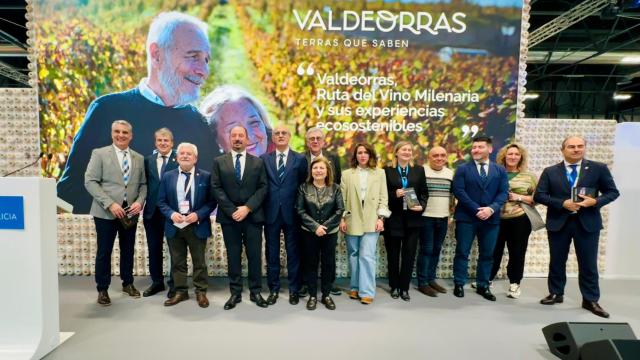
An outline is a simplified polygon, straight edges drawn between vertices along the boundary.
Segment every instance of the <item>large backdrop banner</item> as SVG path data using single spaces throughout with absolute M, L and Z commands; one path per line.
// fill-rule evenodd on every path
M 407 139 L 415 145 L 416 162 L 423 164 L 428 148 L 442 144 L 450 154 L 449 162 L 452 167 L 466 159 L 473 135 L 480 133 L 492 136 L 497 148 L 513 138 L 515 129 L 522 8 L 522 0 L 328 1 L 239 0 L 235 1 L 157 0 L 39 0 L 36 5 L 39 93 L 41 109 L 41 146 L 44 153 L 55 155 L 43 164 L 44 175 L 58 178 L 58 196 L 74 205 L 74 213 L 88 213 L 91 201 L 82 181 L 92 149 L 111 144 L 110 122 L 122 117 L 123 108 L 139 106 L 125 103 L 109 107 L 99 100 L 116 93 L 139 94 L 148 76 L 146 40 L 151 20 L 164 11 L 177 11 L 197 17 L 208 24 L 210 55 L 208 74 L 203 83 L 195 82 L 197 96 L 191 106 L 177 108 L 175 113 L 188 111 L 202 119 L 198 125 L 182 121 L 180 116 L 168 120 L 149 117 L 142 106 L 124 119 L 134 124 L 131 148 L 146 156 L 154 151 L 153 133 L 164 125 L 173 131 L 176 144 L 185 140 L 199 146 L 199 167 L 209 168 L 215 155 L 228 150 L 227 132 L 237 123 L 249 128 L 251 153 L 260 154 L 272 150 L 271 129 L 276 122 L 286 122 L 293 131 L 292 148 L 303 151 L 305 130 L 315 126 L 325 129 L 328 150 L 339 154 L 345 167 L 352 144 L 363 141 L 374 144 L 383 164 L 391 160 L 394 142 Z M 233 93 L 250 94 L 244 106 L 231 111 L 211 110 L 217 99 Z

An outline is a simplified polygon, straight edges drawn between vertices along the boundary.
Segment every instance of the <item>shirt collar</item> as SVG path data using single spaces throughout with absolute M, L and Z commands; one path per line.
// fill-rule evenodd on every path
M 572 165 L 577 165 L 578 170 L 581 166 L 582 160 L 580 160 L 574 164 L 571 164 L 569 163 L 565 160 L 563 160 L 565 168 L 569 168 Z
M 476 165 L 476 166 L 480 166 L 481 162 L 479 161 L 474 160 L 474 161 Z M 489 165 L 490 161 L 488 158 L 485 163 L 484 161 L 485 166 L 486 165 Z
M 246 148 L 244 151 L 240 152 L 236 152 L 233 150 L 231 150 L 231 153 L 234 160 L 236 159 L 237 155 L 238 154 L 242 154 L 242 157 L 246 158 Z
M 180 166 L 179 169 L 180 173 L 188 173 L 193 174 L 195 169 L 195 166 L 190 169 L 192 170 L 187 171 L 183 170 Z
M 113 146 L 116 152 L 117 153 L 125 151 L 130 153 L 130 149 L 128 146 L 127 148 L 123 150 L 119 148 L 114 144 L 113 145 Z
M 282 152 L 276 149 L 276 156 L 279 156 L 279 154 L 284 154 L 286 158 L 286 156 L 287 156 L 290 149 L 289 148 L 288 146 L 283 152 L 282 150 Z
M 138 88 L 142 96 L 148 100 L 158 105 L 166 106 L 162 99 L 148 86 L 148 78 L 144 77 L 146 78 L 141 79 L 140 84 L 139 82 Z M 176 105 L 171 108 L 182 108 L 188 106 L 188 105 Z

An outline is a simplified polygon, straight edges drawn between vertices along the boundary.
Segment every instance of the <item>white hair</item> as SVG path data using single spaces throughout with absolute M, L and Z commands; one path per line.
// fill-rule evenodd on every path
M 111 129 L 113 131 L 117 125 L 122 125 L 128 128 L 129 132 L 133 133 L 132 132 L 132 126 L 128 121 L 124 120 L 116 120 L 112 122 Z
M 320 133 L 323 137 L 323 139 L 325 135 L 323 130 L 319 127 L 312 127 L 308 129 L 305 134 L 305 138 L 307 138 L 310 134 L 315 133 Z
M 146 45 L 147 59 L 147 65 L 148 75 L 151 75 L 152 63 L 153 61 L 150 52 L 150 47 L 152 43 L 156 43 L 158 47 L 164 50 L 168 50 L 173 42 L 174 32 L 180 25 L 187 24 L 194 26 L 202 32 L 202 36 L 208 41 L 208 25 L 196 17 L 178 12 L 174 11 L 170 12 L 162 12 L 156 16 L 150 25 L 147 37 Z
M 211 129 L 216 129 L 216 125 L 219 120 L 219 114 L 223 106 L 227 103 L 244 99 L 248 101 L 254 106 L 266 128 L 269 132 L 272 129 L 268 118 L 268 113 L 262 104 L 253 96 L 247 91 L 241 87 L 234 85 L 224 85 L 216 88 L 216 89 L 206 96 L 199 108 L 200 112 L 206 117 Z
M 193 152 L 196 157 L 198 156 L 198 151 L 197 146 L 191 143 L 185 142 L 183 142 L 178 145 L 177 150 L 178 154 L 180 152 L 181 148 L 190 148 Z

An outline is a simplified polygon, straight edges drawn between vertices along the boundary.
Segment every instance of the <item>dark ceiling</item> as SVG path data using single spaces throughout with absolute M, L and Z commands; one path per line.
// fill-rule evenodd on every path
M 540 35 L 542 26 L 560 18 L 572 20 L 573 25 L 553 27 L 545 32 L 549 37 L 529 48 L 527 85 L 528 93 L 536 93 L 540 97 L 526 100 L 526 117 L 572 118 L 613 118 L 623 121 L 640 121 L 640 0 L 532 0 L 530 16 L 530 35 Z M 28 86 L 20 81 L 27 74 L 26 41 L 26 2 L 18 0 L 1 0 L 0 5 L 0 87 L 23 87 Z M 627 100 L 614 100 L 615 93 L 630 94 L 631 98 Z M 636 58 L 627 58 L 635 54 Z

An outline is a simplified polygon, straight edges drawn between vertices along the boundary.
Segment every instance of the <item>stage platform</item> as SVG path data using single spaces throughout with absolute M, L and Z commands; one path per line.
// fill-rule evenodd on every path
M 335 311 L 327 310 L 320 302 L 316 311 L 306 311 L 304 298 L 297 306 L 289 305 L 286 288 L 275 306 L 263 309 L 249 302 L 248 289 L 243 294 L 243 302 L 234 309 L 226 312 L 222 307 L 229 294 L 225 278 L 210 278 L 209 298 L 212 305 L 206 309 L 198 308 L 194 295 L 187 301 L 170 308 L 163 307 L 164 294 L 148 298 L 132 299 L 121 293 L 120 279 L 114 276 L 110 292 L 112 307 L 101 307 L 96 304 L 97 293 L 92 277 L 60 276 L 60 331 L 75 332 L 74 336 L 45 358 L 49 360 L 110 359 L 331 359 L 556 359 L 548 350 L 541 331 L 542 326 L 561 321 L 597 322 L 628 322 L 640 337 L 640 280 L 601 280 L 602 298 L 600 304 L 611 313 L 611 319 L 602 319 L 580 308 L 581 299 L 576 279 L 569 279 L 564 304 L 543 307 L 538 301 L 547 294 L 545 278 L 524 279 L 522 298 L 515 300 L 506 297 L 507 283 L 501 280 L 494 284 L 493 291 L 498 298 L 495 303 L 483 299 L 467 285 L 465 298 L 459 299 L 450 293 L 430 299 L 412 288 L 410 302 L 390 298 L 386 278 L 378 281 L 377 298 L 373 305 L 366 306 L 348 298 L 345 293 L 334 297 L 337 307 Z M 135 285 L 141 292 L 149 283 L 148 277 L 136 277 Z M 339 279 L 337 285 L 345 289 L 349 286 L 347 279 Z M 452 283 L 446 279 L 443 283 L 451 290 Z

